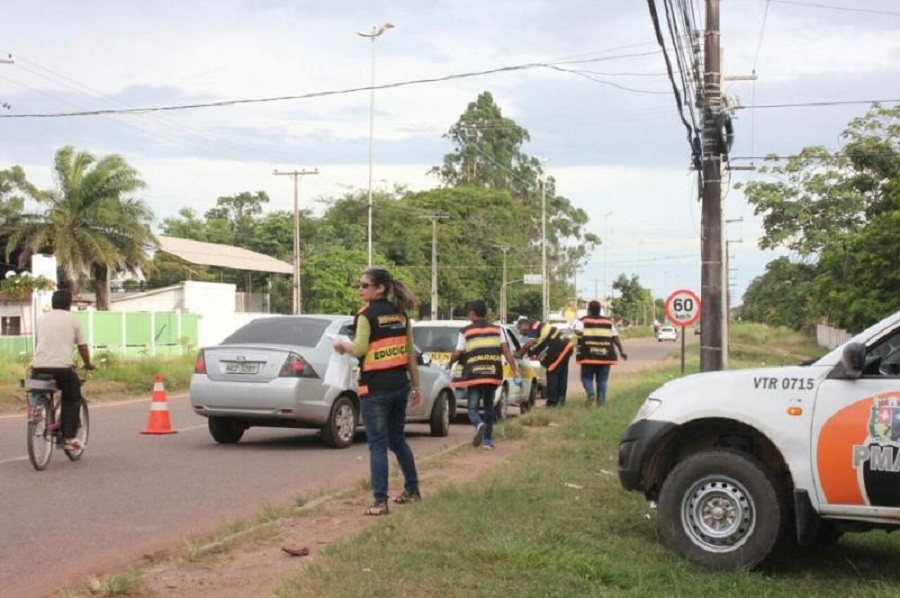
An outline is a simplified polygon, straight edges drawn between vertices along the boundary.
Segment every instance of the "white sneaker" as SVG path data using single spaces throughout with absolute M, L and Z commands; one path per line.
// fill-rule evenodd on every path
M 66 439 L 64 446 L 64 450 L 68 452 L 72 452 L 77 453 L 83 450 L 83 445 L 80 439 L 76 438 Z
M 485 425 L 483 422 L 478 424 L 474 437 L 472 442 L 473 446 L 477 447 L 481 445 L 484 439 L 484 437 L 486 432 Z

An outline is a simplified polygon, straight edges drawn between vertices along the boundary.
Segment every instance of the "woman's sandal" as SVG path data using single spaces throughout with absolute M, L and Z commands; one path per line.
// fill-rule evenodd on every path
M 419 491 L 409 492 L 405 490 L 402 493 L 393 498 L 393 501 L 398 504 L 406 504 L 412 502 L 420 501 L 422 498 Z
M 365 514 L 371 516 L 380 516 L 389 514 L 388 502 L 377 502 L 370 507 L 365 511 Z

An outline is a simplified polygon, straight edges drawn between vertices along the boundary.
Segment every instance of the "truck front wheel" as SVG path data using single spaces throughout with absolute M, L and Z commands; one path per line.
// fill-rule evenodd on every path
M 784 510 L 780 487 L 773 475 L 758 459 L 746 454 L 721 450 L 704 452 L 690 456 L 678 464 L 667 477 L 660 492 L 658 506 L 658 524 L 661 537 L 668 546 L 685 558 L 715 569 L 752 569 L 762 562 L 772 551 L 778 539 L 787 514 Z

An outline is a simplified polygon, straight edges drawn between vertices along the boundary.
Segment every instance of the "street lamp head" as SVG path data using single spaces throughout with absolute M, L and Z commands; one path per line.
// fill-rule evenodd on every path
M 386 31 L 395 27 L 392 23 L 386 23 L 379 28 L 373 27 L 371 32 L 357 32 L 357 36 L 358 35 L 362 37 L 371 38 L 374 42 L 374 38 L 378 37 Z

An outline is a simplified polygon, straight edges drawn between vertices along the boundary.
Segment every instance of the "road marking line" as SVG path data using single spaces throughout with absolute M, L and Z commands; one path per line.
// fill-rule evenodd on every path
M 28 460 L 28 456 L 23 456 L 21 457 L 17 457 L 1 460 L 0 461 L 0 465 L 19 461 L 23 461 Z
M 198 426 L 193 426 L 185 428 L 179 428 L 178 430 L 179 432 L 194 431 L 192 430 L 206 429 L 208 425 L 196 425 Z

